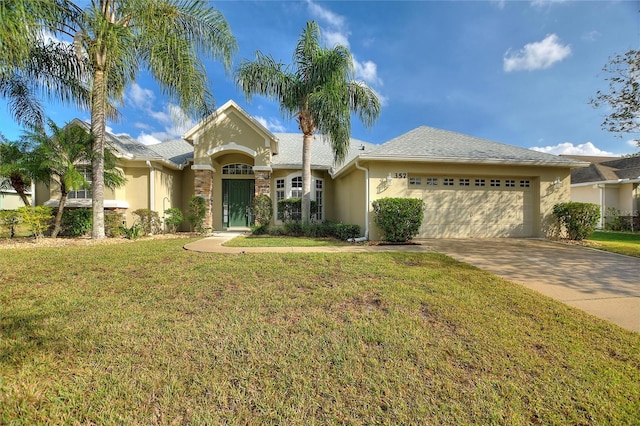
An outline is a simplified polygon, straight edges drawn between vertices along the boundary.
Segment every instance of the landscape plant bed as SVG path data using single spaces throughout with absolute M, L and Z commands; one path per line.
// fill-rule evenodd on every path
M 185 251 L 183 239 L 137 241 L 133 244 L 10 250 L 0 257 L 0 424 L 538 424 L 634 424 L 640 411 L 640 336 L 448 257 L 432 253 L 276 253 L 231 255 Z

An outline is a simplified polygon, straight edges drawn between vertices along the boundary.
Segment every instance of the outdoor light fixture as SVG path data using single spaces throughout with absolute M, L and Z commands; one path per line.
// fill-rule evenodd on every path
M 391 173 L 389 173 L 386 178 L 386 182 L 387 186 L 391 186 L 393 182 L 393 179 Z
M 563 185 L 562 181 L 558 178 L 557 177 L 553 183 L 554 187 L 557 189 L 561 188 Z

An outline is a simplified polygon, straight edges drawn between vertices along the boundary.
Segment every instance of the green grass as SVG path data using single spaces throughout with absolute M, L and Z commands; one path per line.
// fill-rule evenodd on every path
M 590 246 L 599 249 L 612 252 L 636 257 L 640 257 L 640 233 L 617 232 L 609 231 L 597 231 L 586 241 Z
M 6 250 L 0 258 L 0 424 L 303 424 L 636 424 L 640 407 L 640 336 L 442 255 L 389 253 L 233 254 L 194 253 L 182 250 L 185 239 L 103 246 Z
M 317 238 L 274 236 L 264 235 L 266 236 L 239 236 L 231 240 L 224 243 L 223 245 L 229 247 L 313 247 L 336 246 L 353 245 L 351 243 L 329 238 Z

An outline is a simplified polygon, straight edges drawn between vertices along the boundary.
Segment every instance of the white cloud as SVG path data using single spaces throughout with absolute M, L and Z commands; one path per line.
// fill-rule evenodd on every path
M 152 135 L 144 133 L 142 133 L 136 138 L 138 142 L 139 142 L 146 145 L 152 145 L 161 143 L 162 141 L 158 139 Z
M 370 61 L 358 62 L 354 56 L 353 60 L 355 71 L 355 75 L 357 79 L 360 78 L 369 84 L 374 85 L 382 86 L 383 82 L 377 75 L 377 66 L 374 62 Z
M 350 46 L 347 34 L 344 34 L 339 31 L 329 31 L 327 30 L 322 32 L 322 35 L 325 40 L 328 47 L 332 48 L 339 45 L 349 48 Z
M 534 147 L 530 148 L 531 150 L 558 155 L 579 155 L 602 156 L 615 156 L 615 154 L 610 152 L 601 150 L 595 146 L 592 142 L 587 142 L 583 144 L 574 145 L 568 141 L 554 146 Z
M 531 6 L 540 8 L 553 5 L 554 4 L 564 3 L 567 0 L 532 0 L 531 2 Z
M 275 132 L 285 132 L 286 128 L 280 121 L 274 118 L 268 119 L 263 118 L 265 117 L 257 116 L 252 117 L 270 131 Z
M 596 30 L 592 30 L 592 31 L 585 33 L 581 36 L 582 39 L 589 42 L 596 41 L 601 35 L 601 33 Z
M 151 109 L 155 96 L 152 90 L 143 88 L 134 82 L 131 86 L 126 96 L 126 100 L 131 102 L 134 107 L 145 110 Z
M 504 71 L 509 72 L 523 70 L 528 70 L 528 71 L 548 68 L 554 64 L 568 57 L 571 53 L 571 47 L 568 45 L 562 45 L 559 41 L 557 34 L 550 34 L 543 40 L 539 42 L 528 43 L 523 48 L 516 52 L 509 50 L 505 53 L 503 63 Z
M 330 10 L 326 9 L 310 0 L 307 0 L 307 4 L 312 15 L 319 19 L 320 19 L 335 27 L 343 27 L 345 24 L 345 18 L 342 16 L 336 14 Z

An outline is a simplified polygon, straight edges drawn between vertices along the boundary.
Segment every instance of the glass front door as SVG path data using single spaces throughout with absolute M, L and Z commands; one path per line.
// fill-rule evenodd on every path
M 227 228 L 232 227 L 249 227 L 252 223 L 251 205 L 254 194 L 254 180 L 243 180 L 229 179 L 223 181 L 223 226 Z

